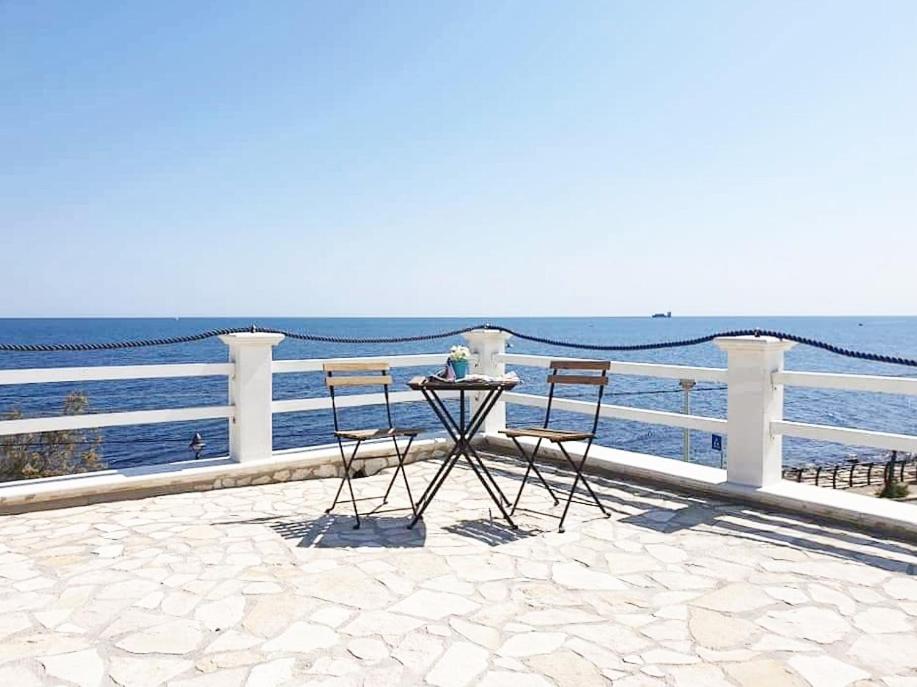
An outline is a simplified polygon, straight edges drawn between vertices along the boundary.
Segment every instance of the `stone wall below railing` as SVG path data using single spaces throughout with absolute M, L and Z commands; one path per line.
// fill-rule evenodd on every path
M 110 501 L 128 500 L 175 493 L 261 485 L 265 484 L 342 476 L 341 456 L 338 447 L 333 446 L 277 451 L 270 458 L 239 463 L 226 458 L 186 461 L 159 465 L 22 481 L 0 484 L 0 515 L 5 514 L 70 507 Z M 368 476 L 398 464 L 391 442 L 367 442 L 360 450 L 361 459 L 355 460 L 354 467 Z M 444 455 L 452 444 L 442 438 L 416 441 L 406 459 L 408 463 Z

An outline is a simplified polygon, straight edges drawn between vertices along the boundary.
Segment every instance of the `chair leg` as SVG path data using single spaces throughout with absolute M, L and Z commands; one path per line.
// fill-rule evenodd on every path
M 551 487 L 538 469 L 535 460 L 541 445 L 541 440 L 539 439 L 534 450 L 531 455 L 527 454 L 521 444 L 516 437 L 511 437 L 519 452 L 526 460 L 527 464 L 526 471 L 510 513 L 514 514 L 520 500 L 522 492 L 528 480 L 531 471 L 534 471 L 537 476 L 552 498 L 555 506 L 559 505 L 559 501 Z
M 412 511 L 416 514 L 416 510 L 409 484 L 407 479 L 404 461 L 407 457 L 415 437 L 411 436 L 403 453 L 399 449 L 396 438 L 392 437 L 394 447 L 398 461 L 395 471 L 383 497 L 383 504 L 387 503 L 387 499 L 400 471 L 404 482 Z
M 573 484 L 570 490 L 567 500 L 559 525 L 558 531 L 563 534 L 564 530 L 563 525 L 573 498 L 575 494 L 578 483 L 582 480 L 593 499 L 606 518 L 610 516 L 594 492 L 583 474 L 583 470 L 588 456 L 590 446 L 586 450 L 581 460 L 578 464 L 572 459 L 562 444 L 558 444 L 561 451 L 576 473 Z
M 338 501 L 345 482 L 348 487 L 356 519 L 356 523 L 352 529 L 359 529 L 360 525 L 360 518 L 350 477 L 350 471 L 360 445 L 362 441 L 357 441 L 353 451 L 349 460 L 345 456 L 343 445 L 339 440 L 339 443 L 343 466 L 343 475 L 334 499 L 332 505 L 324 513 L 330 513 L 335 507 Z

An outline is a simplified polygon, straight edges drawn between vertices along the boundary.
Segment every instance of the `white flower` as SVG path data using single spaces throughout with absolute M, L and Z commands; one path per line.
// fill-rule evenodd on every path
M 470 351 L 467 347 L 459 345 L 455 345 L 450 348 L 449 359 L 453 361 L 466 361 L 470 359 Z

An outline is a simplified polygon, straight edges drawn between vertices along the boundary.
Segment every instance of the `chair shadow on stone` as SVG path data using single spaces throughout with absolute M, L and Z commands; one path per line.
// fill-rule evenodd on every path
M 286 540 L 298 540 L 297 546 L 305 548 L 413 548 L 424 547 L 426 539 L 426 529 L 422 521 L 412 530 L 405 529 L 411 517 L 380 517 L 364 518 L 362 529 L 354 529 L 356 518 L 352 515 L 325 514 L 314 520 L 291 520 L 287 519 L 270 523 L 269 527 Z
M 514 530 L 501 523 L 488 520 L 464 520 L 442 528 L 444 531 L 480 541 L 490 546 L 497 546 L 534 536 L 539 532 L 519 529 Z

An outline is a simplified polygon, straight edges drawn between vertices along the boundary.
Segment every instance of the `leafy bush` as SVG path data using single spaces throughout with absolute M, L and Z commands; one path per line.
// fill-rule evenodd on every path
M 8 481 L 65 475 L 99 470 L 105 467 L 101 457 L 101 436 L 97 430 L 62 430 L 47 432 L 0 436 L 0 481 Z M 63 415 L 78 415 L 84 413 L 89 405 L 88 397 L 80 392 L 72 392 L 64 399 L 62 411 Z M 14 409 L 1 416 L 5 420 L 23 419 L 23 413 L 18 409 Z
M 890 498 L 892 499 L 903 498 L 907 496 L 909 492 L 909 488 L 907 484 L 892 480 L 885 483 L 881 490 L 877 491 L 877 496 L 881 498 Z

